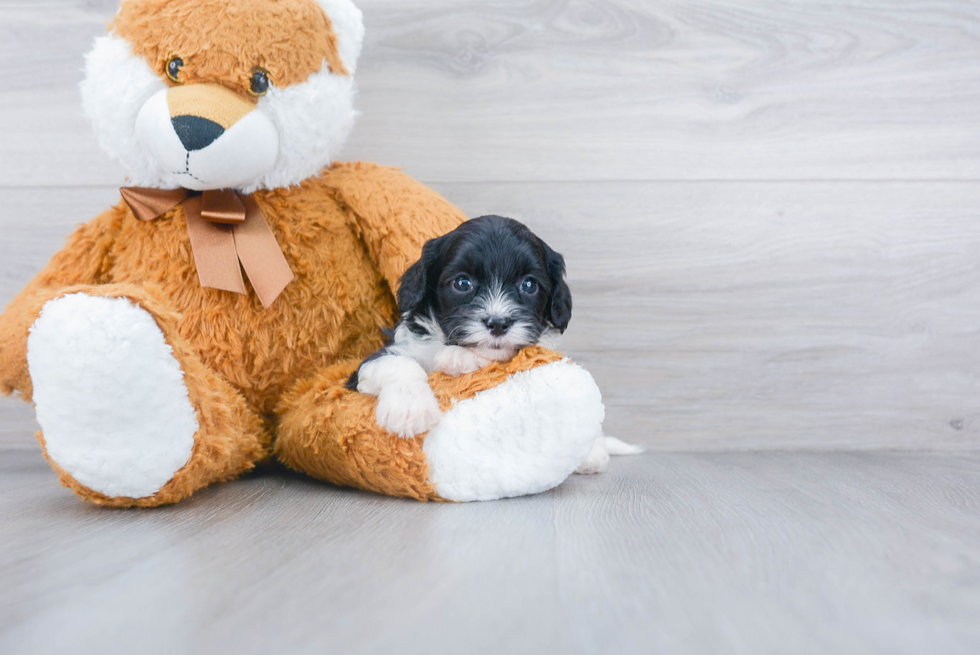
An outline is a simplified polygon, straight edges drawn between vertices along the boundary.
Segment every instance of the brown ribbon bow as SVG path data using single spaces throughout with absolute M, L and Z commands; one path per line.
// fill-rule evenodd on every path
M 185 189 L 163 190 L 140 187 L 121 188 L 122 197 L 140 221 L 152 221 L 182 204 L 201 286 L 246 294 L 241 268 L 245 269 L 253 288 L 265 308 L 270 306 L 294 277 L 266 218 L 252 195 L 241 195 L 231 189 L 197 192 Z

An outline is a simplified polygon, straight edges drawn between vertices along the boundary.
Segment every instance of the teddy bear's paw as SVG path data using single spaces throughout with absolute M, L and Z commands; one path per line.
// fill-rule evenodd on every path
M 383 428 L 403 438 L 413 438 L 428 431 L 438 424 L 442 416 L 438 402 L 427 382 L 413 380 L 402 383 L 390 384 L 384 387 L 378 397 L 376 416 L 378 424 Z
M 440 497 L 454 501 L 488 500 L 539 493 L 559 485 L 587 458 L 602 428 L 604 410 L 600 392 L 589 372 L 566 360 L 562 360 L 513 374 L 501 384 L 455 404 L 425 438 L 423 446 L 429 468 L 429 478 Z
M 112 498 L 144 498 L 156 494 L 190 459 L 198 427 L 197 414 L 190 401 L 182 370 L 154 317 L 125 298 L 94 297 L 79 292 L 47 302 L 30 331 L 28 342 L 28 364 L 34 388 L 34 398 L 48 458 L 79 484 Z
M 434 360 L 435 370 L 440 371 L 452 376 L 457 376 L 472 373 L 488 365 L 491 361 L 478 355 L 469 349 L 458 346 L 447 346 L 438 352 Z

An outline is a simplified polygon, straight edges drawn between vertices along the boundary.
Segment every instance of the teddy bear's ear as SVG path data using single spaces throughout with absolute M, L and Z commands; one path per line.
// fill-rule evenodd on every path
M 445 235 L 429 241 L 424 245 L 421 258 L 410 267 L 402 277 L 397 294 L 398 311 L 403 314 L 415 310 L 423 301 L 430 286 L 435 284 L 441 272 L 442 254 L 449 235 Z
M 564 260 L 561 254 L 557 253 L 542 241 L 546 255 L 547 268 L 552 290 L 549 302 L 549 318 L 554 327 L 563 333 L 571 320 L 572 302 L 570 290 L 564 278 L 566 270 Z
M 316 0 L 330 19 L 337 41 L 337 51 L 344 66 L 352 76 L 356 69 L 356 65 L 362 48 L 365 31 L 362 12 L 349 0 Z

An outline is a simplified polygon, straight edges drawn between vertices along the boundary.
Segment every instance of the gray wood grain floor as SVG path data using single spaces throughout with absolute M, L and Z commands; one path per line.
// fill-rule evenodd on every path
M 479 505 L 425 505 L 332 488 L 276 472 L 213 488 L 181 506 L 146 512 L 104 511 L 78 503 L 33 454 L 19 452 L 0 459 L 0 514 L 3 518 L 2 593 L 0 597 L 0 653 L 446 653 L 745 653 L 754 655 L 796 653 L 976 654 L 980 638 L 980 459 L 979 455 L 830 453 L 658 454 L 618 460 L 607 476 L 576 477 L 557 490 L 534 497 Z
M 609 475 L 572 479 L 548 495 L 483 505 L 425 506 L 330 487 L 274 470 L 206 491 L 182 506 L 147 512 L 115 512 L 84 506 L 58 484 L 34 444 L 32 411 L 14 399 L 0 400 L 0 652 L 631 653 L 980 653 L 980 4 L 971 0 L 929 2 L 698 0 L 360 0 L 369 32 L 359 73 L 361 120 L 342 157 L 398 165 L 458 203 L 468 214 L 503 213 L 522 219 L 566 255 L 576 308 L 565 349 L 594 373 L 608 402 L 607 430 L 656 452 L 615 462 Z M 114 203 L 124 174 L 100 153 L 80 110 L 77 92 L 81 56 L 115 10 L 117 0 L 0 0 L 0 306 L 6 303 L 55 252 L 72 227 Z

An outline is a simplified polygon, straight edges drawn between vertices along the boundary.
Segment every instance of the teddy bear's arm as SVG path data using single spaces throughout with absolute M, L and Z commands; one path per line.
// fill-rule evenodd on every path
M 81 284 L 98 284 L 107 281 L 108 253 L 115 237 L 115 226 L 119 213 L 115 208 L 105 212 L 94 220 L 80 227 L 70 235 L 64 248 L 54 255 L 42 271 L 17 295 L 0 316 L 0 392 L 7 396 L 17 389 L 27 401 L 31 398 L 32 388 L 27 368 L 27 340 L 29 328 L 36 316 L 38 298 L 46 291 Z
M 397 290 L 402 274 L 420 257 L 423 243 L 453 230 L 467 219 L 462 212 L 439 194 L 397 169 L 364 163 L 351 164 L 336 164 L 330 169 L 329 181 L 350 213 L 354 229 L 366 245 L 373 263 L 388 283 L 394 294 Z

